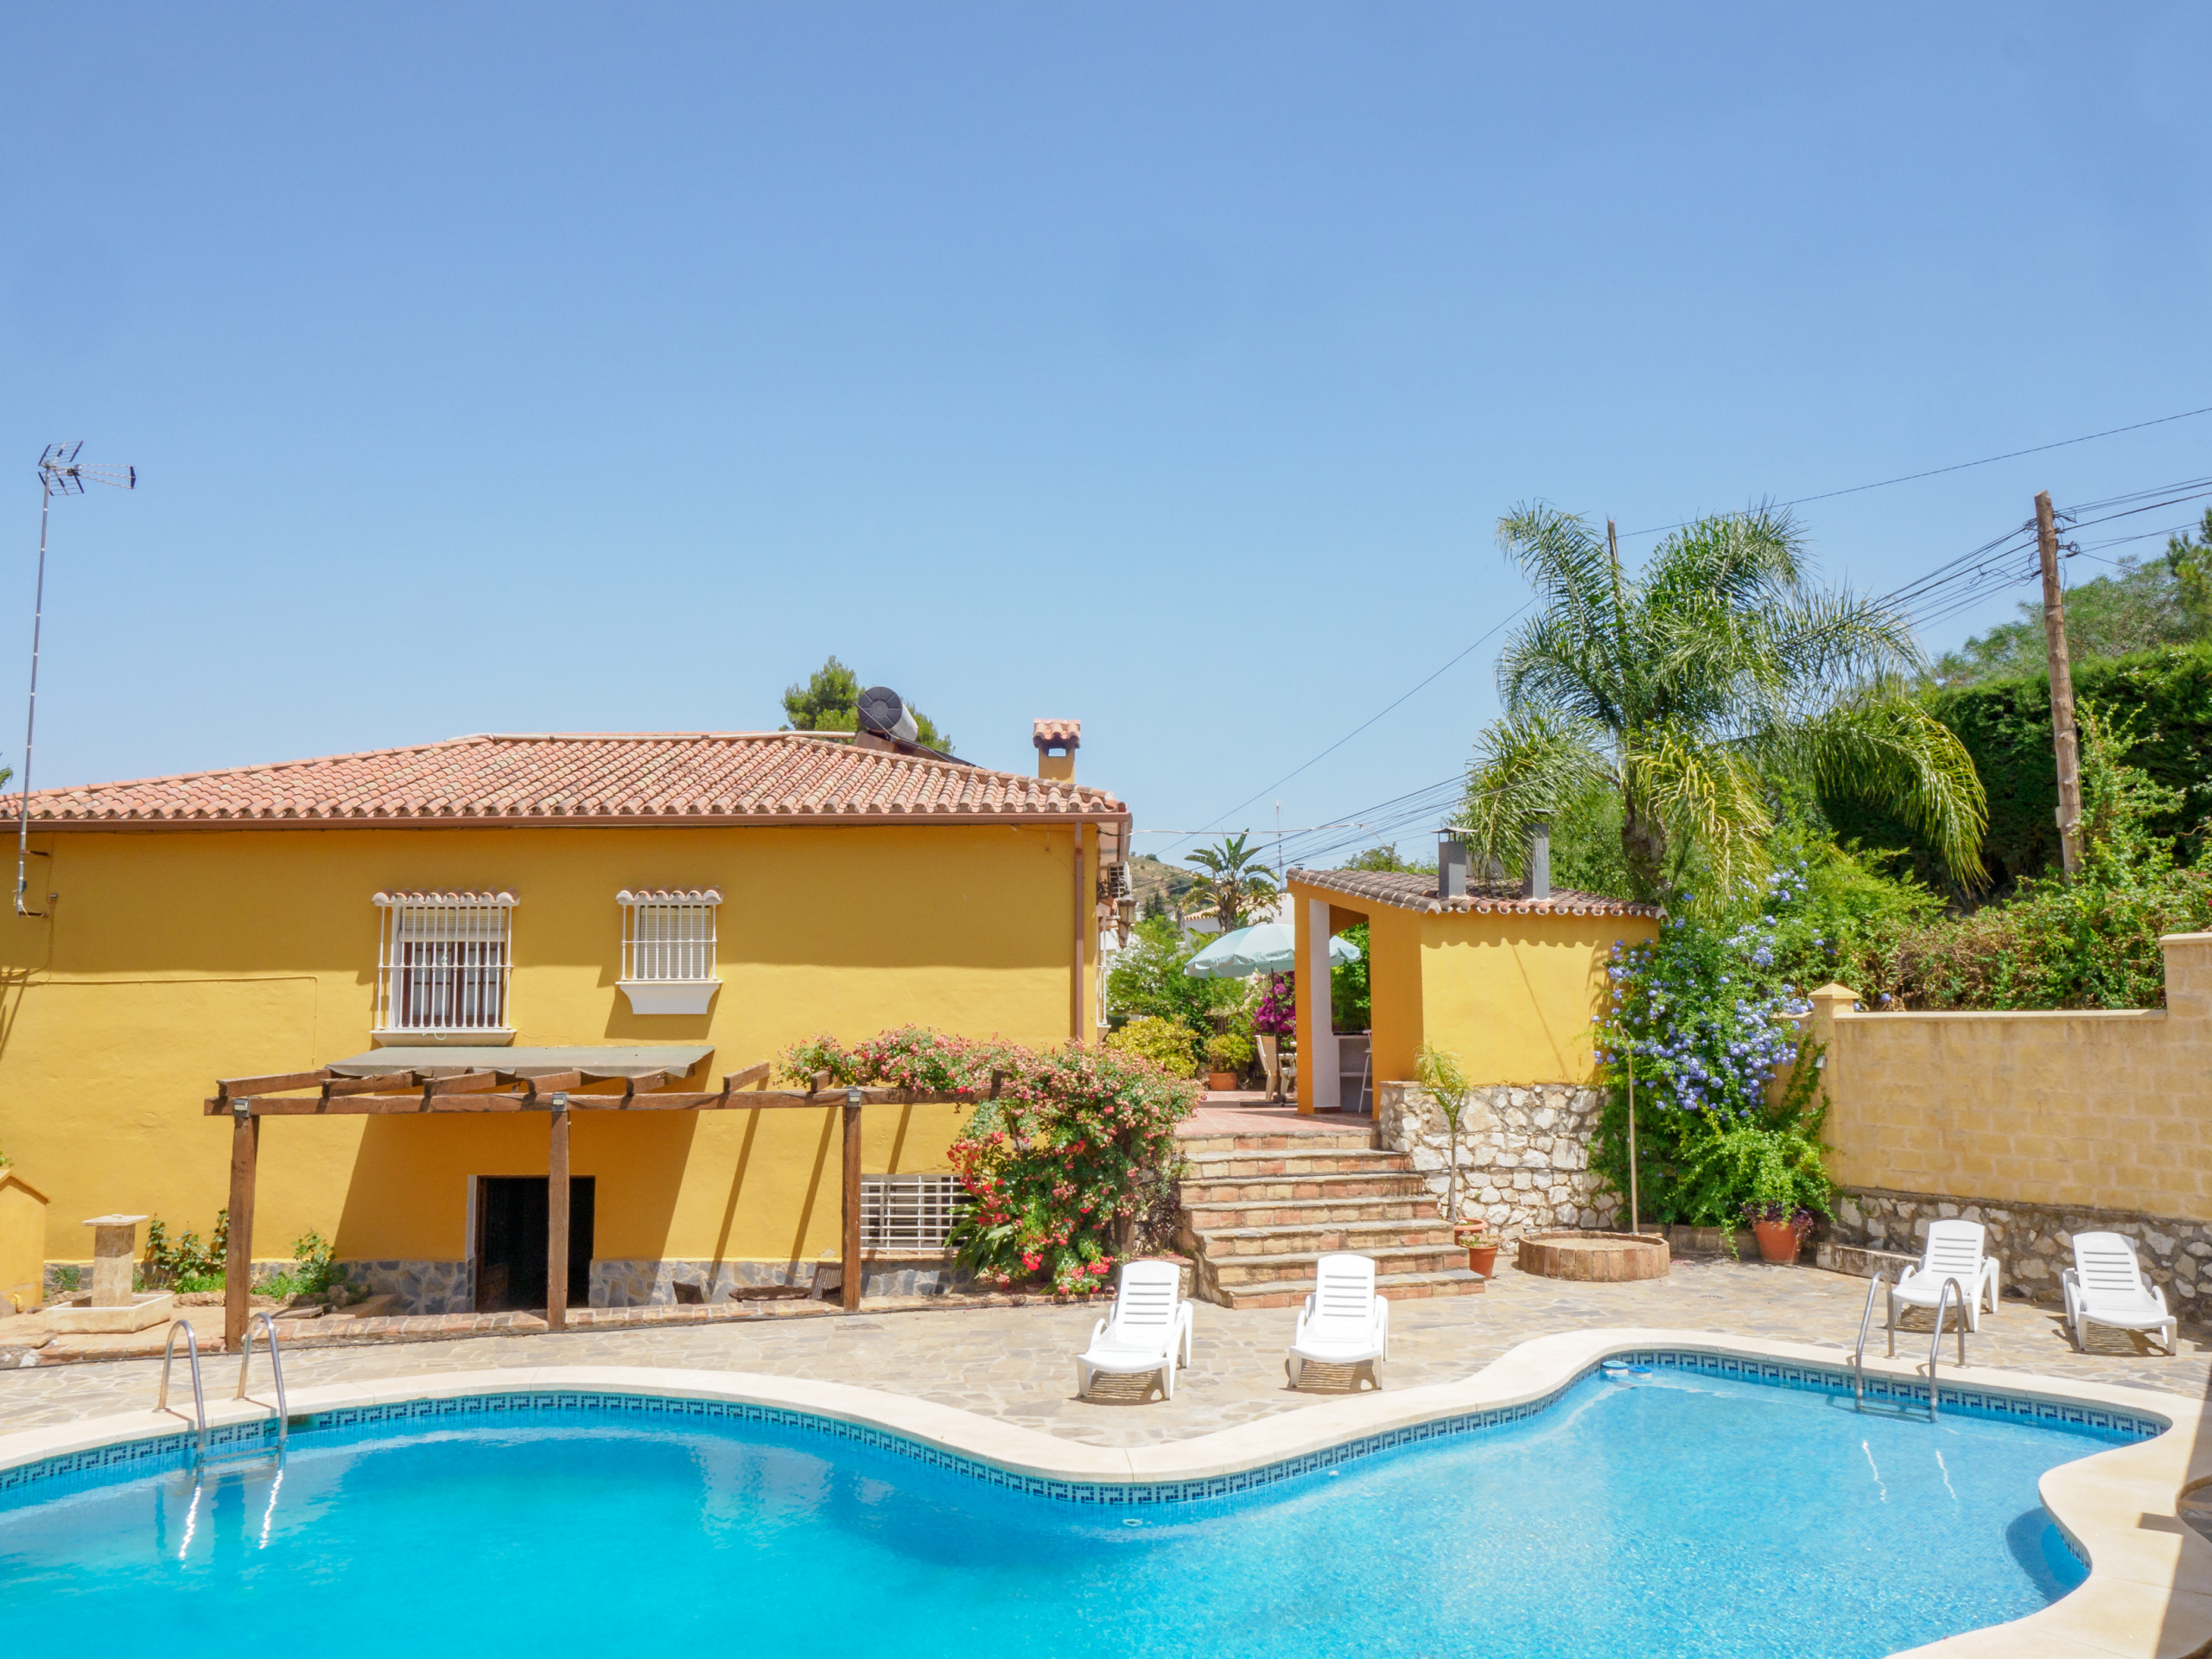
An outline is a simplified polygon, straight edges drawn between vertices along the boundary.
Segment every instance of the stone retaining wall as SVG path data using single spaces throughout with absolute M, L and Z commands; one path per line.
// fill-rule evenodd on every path
M 2017 1287 L 2036 1301 L 2056 1306 L 2061 1302 L 2060 1274 L 2072 1264 L 2072 1238 L 2076 1232 L 2105 1231 L 2123 1234 L 2133 1242 L 2146 1276 L 2166 1291 L 2170 1306 L 2181 1319 L 2201 1319 L 2212 1315 L 2212 1224 L 2129 1211 L 1995 1202 L 1934 1194 L 1860 1188 L 1840 1195 L 1834 1221 L 1823 1229 L 1823 1236 L 1842 1246 L 1920 1257 L 1932 1220 L 1958 1218 L 1980 1222 L 1989 1230 L 1986 1248 L 2001 1263 L 2002 1281 L 2009 1293 Z
M 799 1284 L 810 1287 L 835 1281 L 838 1263 L 834 1260 L 778 1262 L 668 1259 L 595 1259 L 591 1265 L 590 1305 L 595 1307 L 662 1306 L 676 1303 L 675 1285 L 700 1287 L 702 1302 L 710 1304 L 727 1300 L 732 1290 Z M 946 1294 L 969 1285 L 971 1274 L 955 1267 L 950 1256 L 880 1257 L 868 1255 L 862 1262 L 862 1294 L 867 1296 L 916 1296 Z
M 1558 1228 L 1598 1228 L 1611 1224 L 1618 1202 L 1611 1193 L 1600 1193 L 1588 1166 L 1588 1142 L 1603 1104 L 1603 1090 L 1562 1084 L 1488 1086 L 1476 1090 L 1463 1118 L 1459 1152 L 1463 1218 L 1484 1222 L 1507 1236 Z M 1375 1091 L 1378 1145 L 1408 1154 L 1444 1215 L 1448 1188 L 1448 1131 L 1441 1111 L 1423 1088 L 1411 1082 L 1382 1082 Z

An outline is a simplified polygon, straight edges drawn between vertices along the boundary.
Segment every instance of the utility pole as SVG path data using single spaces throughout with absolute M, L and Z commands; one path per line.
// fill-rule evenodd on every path
M 2057 562 L 2058 547 L 2051 499 L 2046 491 L 2034 498 L 2041 570 L 2058 794 L 2056 818 L 2062 842 L 2063 868 L 2066 877 L 2075 877 L 2081 867 L 2081 790 L 2077 734 L 2063 609 L 2063 594 Z

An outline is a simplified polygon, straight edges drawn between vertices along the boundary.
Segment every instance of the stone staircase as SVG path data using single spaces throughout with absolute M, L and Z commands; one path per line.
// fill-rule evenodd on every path
M 1483 1287 L 1406 1154 L 1375 1149 L 1371 1130 L 1362 1128 L 1300 1133 L 1224 1135 L 1188 1138 L 1181 1145 L 1191 1170 L 1181 1183 L 1178 1243 L 1195 1261 L 1198 1296 L 1232 1308 L 1298 1306 L 1313 1289 L 1319 1255 L 1351 1249 L 1376 1260 L 1378 1289 L 1390 1299 L 1476 1294 Z

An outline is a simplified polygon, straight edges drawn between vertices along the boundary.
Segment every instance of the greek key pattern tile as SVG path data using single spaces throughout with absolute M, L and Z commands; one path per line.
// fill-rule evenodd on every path
M 1188 1480 L 1131 1483 L 1060 1480 L 1013 1471 L 887 1430 L 789 1408 L 748 1403 L 579 1390 L 528 1390 L 425 1400 L 323 1412 L 292 1422 L 295 1437 L 566 1413 L 621 1421 L 747 1424 L 851 1443 L 931 1468 L 1054 1502 L 1116 1508 L 1183 1503 L 1229 1497 L 1403 1448 L 1497 1428 L 1541 1414 L 1592 1375 L 1666 1370 L 1831 1395 L 1852 1391 L 1849 1370 L 1684 1351 L 1639 1351 L 1592 1364 L 1536 1400 L 1442 1417 L 1372 1434 L 1251 1470 Z M 85 1487 L 191 1467 L 194 1435 L 181 1432 L 67 1454 L 0 1471 L 0 1501 L 39 1501 Z M 2071 1402 L 1943 1386 L 1939 1399 L 1942 1411 L 2080 1430 L 2129 1440 L 2152 1438 L 2169 1426 L 2153 1417 Z M 210 1431 L 208 1467 L 219 1470 L 225 1459 L 275 1451 L 275 1424 L 271 1420 Z M 1925 1411 L 1927 1384 L 1869 1375 L 1864 1392 L 1867 1400 Z

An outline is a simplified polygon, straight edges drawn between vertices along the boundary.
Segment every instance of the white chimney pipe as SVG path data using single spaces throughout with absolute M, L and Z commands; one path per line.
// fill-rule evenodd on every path
M 1549 823 L 1548 817 L 1540 815 L 1532 820 L 1524 884 L 1524 897 L 1532 900 L 1548 900 L 1551 895 Z

